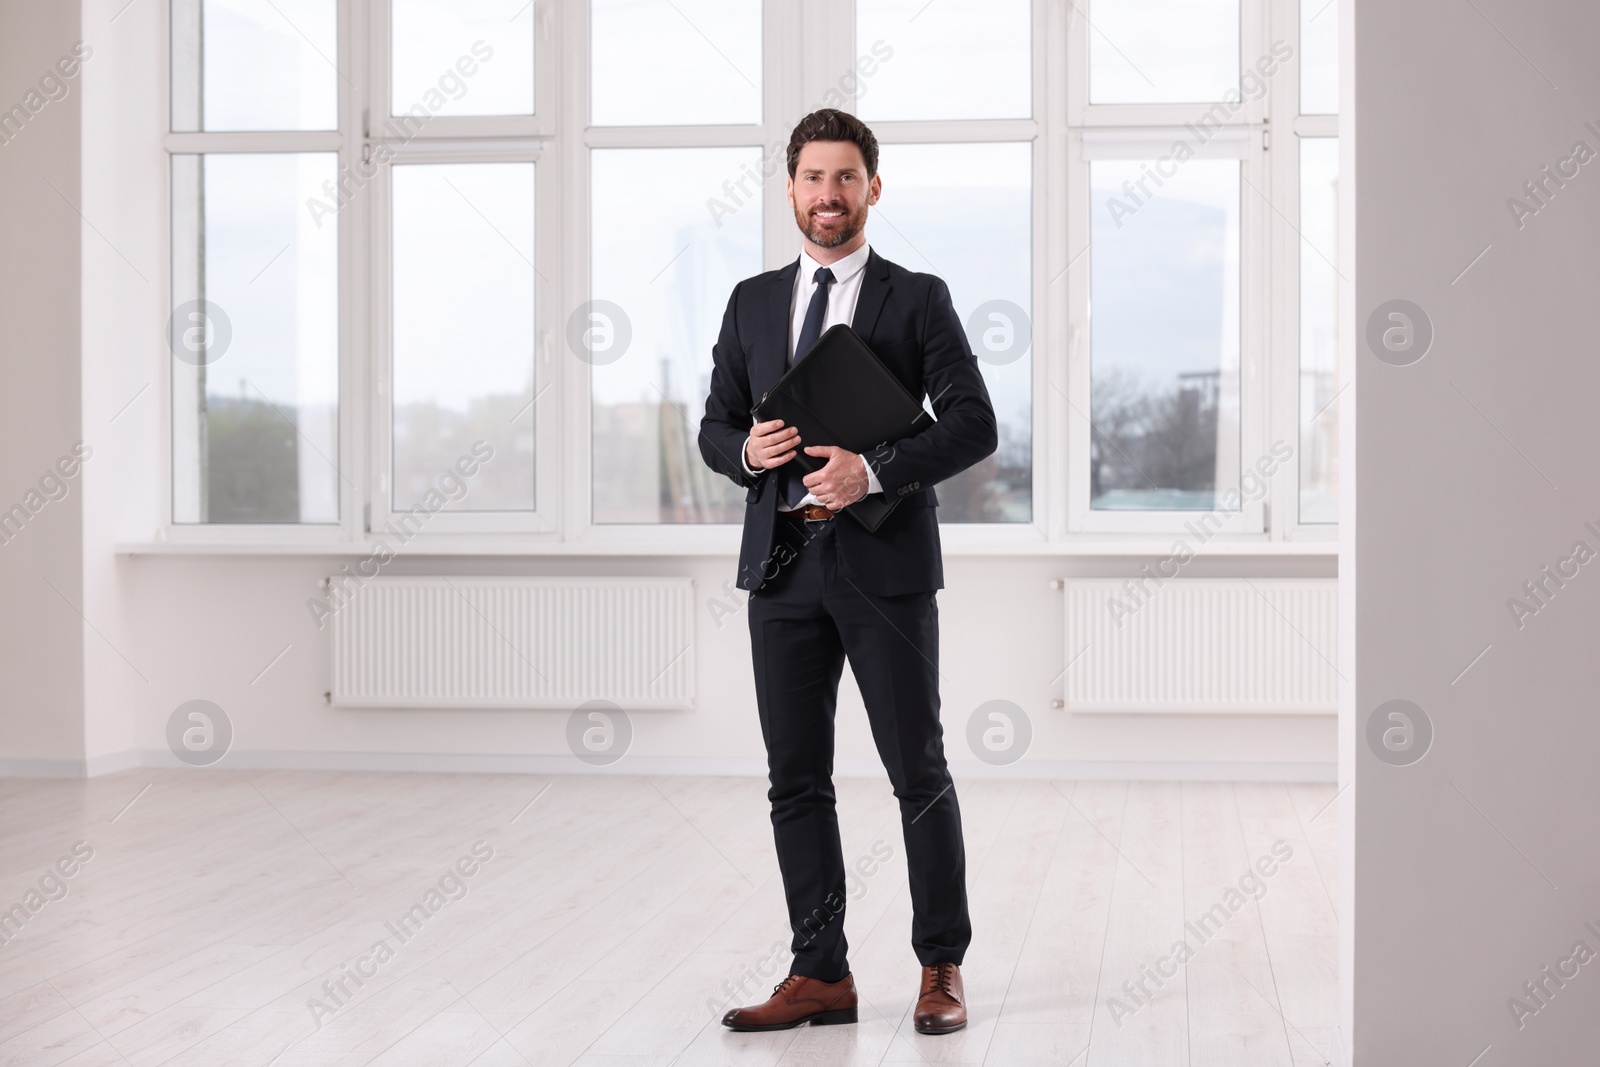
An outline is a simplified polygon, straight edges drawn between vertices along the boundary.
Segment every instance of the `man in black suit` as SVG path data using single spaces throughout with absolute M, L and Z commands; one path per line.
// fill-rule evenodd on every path
M 714 366 L 699 442 L 706 464 L 748 490 L 737 586 L 746 589 L 759 717 L 769 760 L 771 815 L 793 937 L 791 972 L 765 1004 L 729 1011 L 722 1022 L 737 1031 L 856 1021 L 857 1003 L 843 929 L 846 883 L 832 781 L 836 695 L 846 657 L 862 693 L 877 748 L 899 803 L 913 906 L 912 944 L 923 971 L 914 1025 L 922 1033 L 948 1033 L 967 1025 L 959 966 L 971 937 L 960 813 L 943 749 L 939 718 L 937 589 L 944 586 L 934 486 L 986 457 L 997 448 L 996 416 L 944 281 L 905 270 L 870 251 L 863 231 L 869 207 L 881 196 L 877 143 L 869 128 L 847 113 L 826 108 L 800 120 L 788 144 L 788 196 L 804 241 L 797 261 L 736 285 L 713 352 Z M 754 425 L 751 408 L 826 328 L 847 321 L 914 396 L 930 398 L 936 421 L 921 419 L 912 434 L 869 456 L 799 440 L 797 430 L 775 420 Z M 870 492 L 899 503 L 875 533 L 838 513 Z M 793 460 L 799 448 L 827 465 L 804 476 Z

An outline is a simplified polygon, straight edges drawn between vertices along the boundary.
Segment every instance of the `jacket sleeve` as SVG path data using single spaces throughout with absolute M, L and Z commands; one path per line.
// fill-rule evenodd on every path
M 737 311 L 742 281 L 731 295 L 713 352 L 713 369 L 698 441 L 703 459 L 710 468 L 747 489 L 759 485 L 766 472 L 751 475 L 744 466 L 743 453 L 753 421 L 751 410 L 754 404 L 749 383 L 746 357 L 737 332 Z
M 976 358 L 973 354 L 945 283 L 932 277 L 927 296 L 921 337 L 924 387 L 937 420 L 923 418 L 921 429 L 868 457 L 889 499 L 933 486 L 981 461 L 996 450 L 998 442 L 996 417 Z

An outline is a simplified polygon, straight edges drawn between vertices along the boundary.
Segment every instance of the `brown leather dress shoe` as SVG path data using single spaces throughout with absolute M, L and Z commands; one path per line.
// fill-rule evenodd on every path
M 940 963 L 922 968 L 921 990 L 914 1013 L 914 1025 L 916 1032 L 924 1034 L 946 1034 L 962 1029 L 968 1024 L 962 979 L 958 965 L 951 963 Z
M 852 975 L 848 974 L 840 982 L 830 983 L 795 974 L 791 974 L 774 988 L 774 994 L 763 1004 L 730 1010 L 723 1016 L 722 1025 L 736 1031 L 768 1031 L 792 1028 L 809 1022 L 814 1025 L 825 1025 L 858 1022 L 858 1001 Z

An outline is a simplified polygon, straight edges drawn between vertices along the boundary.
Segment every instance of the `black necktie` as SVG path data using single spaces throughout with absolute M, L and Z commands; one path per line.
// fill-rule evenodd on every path
M 819 267 L 814 276 L 816 288 L 806 312 L 797 342 L 792 363 L 798 363 L 816 342 L 820 336 L 827 312 L 829 287 L 835 279 L 832 271 L 827 267 Z M 803 482 L 804 473 L 795 460 L 791 460 L 779 469 L 780 490 L 786 503 L 794 508 L 809 493 Z

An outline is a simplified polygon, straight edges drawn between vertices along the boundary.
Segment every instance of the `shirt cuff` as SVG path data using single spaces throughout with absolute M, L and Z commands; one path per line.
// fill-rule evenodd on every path
M 741 465 L 747 474 L 753 478 L 758 476 L 761 473 L 751 468 L 747 461 L 747 452 L 748 438 L 746 443 L 741 445 L 740 454 L 740 459 Z
M 866 470 L 868 481 L 868 494 L 883 492 L 881 484 L 876 474 L 866 456 L 862 454 L 861 458 Z

